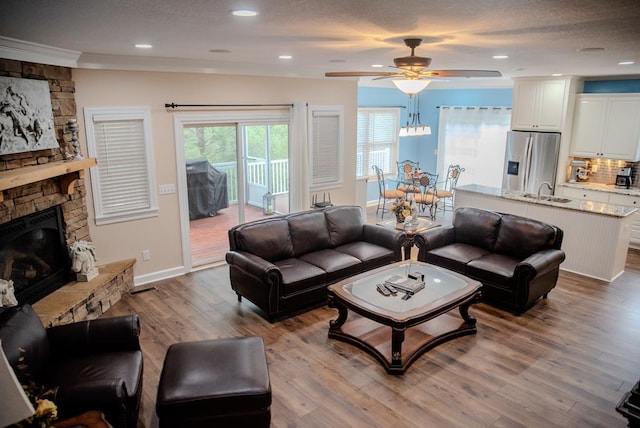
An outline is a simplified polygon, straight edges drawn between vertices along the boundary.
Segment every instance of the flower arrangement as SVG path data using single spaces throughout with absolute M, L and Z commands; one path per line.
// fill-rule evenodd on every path
M 399 224 L 405 221 L 403 220 L 411 215 L 411 203 L 403 197 L 401 198 L 396 198 L 396 199 L 391 206 L 391 211 L 396 215 L 396 219 Z
M 53 424 L 57 419 L 57 407 L 53 401 L 54 391 L 38 385 L 31 381 L 26 382 L 21 382 L 25 394 L 33 406 L 36 413 L 32 416 L 16 424 L 15 427 L 26 428 L 53 428 Z
M 28 366 L 24 362 L 24 355 L 21 355 L 19 361 L 16 374 L 26 396 L 35 410 L 35 414 L 30 417 L 15 424 L 11 427 L 28 428 L 54 428 L 53 424 L 57 419 L 57 407 L 53 400 L 55 394 L 53 390 L 37 384 L 33 380 L 29 379 L 30 375 L 27 370 Z M 19 348 L 21 354 L 24 354 L 25 349 Z

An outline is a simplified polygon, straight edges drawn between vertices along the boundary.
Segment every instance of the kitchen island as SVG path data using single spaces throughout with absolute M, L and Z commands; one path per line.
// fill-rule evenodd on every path
M 560 269 L 610 282 L 624 272 L 633 216 L 637 208 L 592 201 L 566 198 L 538 199 L 536 195 L 507 192 L 497 188 L 477 185 L 466 185 L 455 188 L 454 208 L 463 207 L 474 207 L 519 215 L 555 225 L 562 229 L 564 233 L 562 248 L 566 254 L 566 260 L 561 264 Z

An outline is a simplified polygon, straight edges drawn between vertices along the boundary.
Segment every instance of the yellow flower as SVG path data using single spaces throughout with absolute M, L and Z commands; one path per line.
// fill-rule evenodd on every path
M 37 407 L 36 412 L 36 416 L 40 418 L 47 416 L 53 418 L 57 418 L 57 408 L 55 404 L 51 401 L 47 399 L 38 399 L 36 401 Z

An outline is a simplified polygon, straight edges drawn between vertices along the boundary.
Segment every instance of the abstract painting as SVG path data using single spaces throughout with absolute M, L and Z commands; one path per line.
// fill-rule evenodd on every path
M 0 155 L 55 148 L 59 147 L 55 134 L 52 109 L 48 82 L 43 80 L 26 79 L 7 77 L 0 77 Z

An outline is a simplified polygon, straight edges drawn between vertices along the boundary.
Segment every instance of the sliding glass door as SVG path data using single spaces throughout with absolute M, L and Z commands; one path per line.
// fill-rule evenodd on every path
M 266 216 L 262 201 L 272 199 L 275 213 L 281 214 L 289 212 L 288 123 L 254 123 L 183 123 L 183 138 L 189 213 L 189 233 L 191 266 L 195 267 L 223 260 L 228 247 L 227 231 L 232 226 Z

